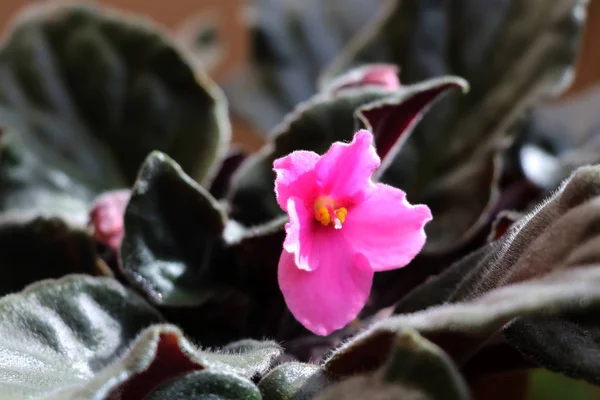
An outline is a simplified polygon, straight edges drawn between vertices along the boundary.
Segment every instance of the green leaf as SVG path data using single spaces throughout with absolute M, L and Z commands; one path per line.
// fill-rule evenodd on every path
M 252 382 L 233 374 L 223 372 L 203 371 L 195 371 L 174 379 L 162 385 L 146 397 L 147 400 L 162 400 L 166 399 L 175 400 L 236 400 L 240 399 L 255 400 L 261 400 L 260 392 Z
M 469 389 L 456 366 L 442 350 L 410 329 L 401 329 L 394 332 L 383 333 L 378 337 L 385 345 L 392 344 L 387 353 L 382 353 L 375 351 L 378 341 L 372 341 L 373 346 L 370 350 L 363 347 L 357 351 L 352 347 L 344 347 L 332 356 L 344 358 L 344 363 L 326 363 L 324 369 L 339 377 L 349 377 L 336 386 L 333 386 L 323 398 L 361 398 L 358 393 L 367 398 L 395 398 L 402 399 L 409 398 L 445 400 L 466 400 L 470 398 Z M 359 373 L 377 368 L 380 364 L 384 364 L 373 373 L 354 378 Z M 350 356 L 338 355 L 344 351 L 351 352 Z M 350 397 L 354 391 L 356 397 Z
M 78 273 L 95 274 L 106 273 L 101 268 L 101 262 L 97 261 L 95 246 L 87 232 L 71 226 L 59 218 L 53 217 L 40 217 L 30 218 L 26 216 L 3 214 L 0 218 L 0 264 L 4 270 L 0 285 L 0 296 L 10 293 L 19 291 L 29 284 L 39 280 L 51 278 L 58 278 L 71 273 Z
M 561 187 L 553 196 L 517 222 L 500 238 L 460 261 L 439 276 L 411 292 L 397 304 L 395 312 L 403 314 L 413 312 L 444 303 L 453 303 L 478 298 L 492 289 L 521 282 L 535 282 L 552 272 L 564 270 L 566 275 L 573 268 L 584 266 L 594 269 L 600 261 L 598 249 L 599 198 L 600 166 L 579 168 Z M 590 350 L 595 349 L 600 337 L 600 328 L 595 320 L 596 308 L 582 296 L 580 307 L 556 318 L 552 317 L 520 318 L 504 328 L 503 332 L 508 342 L 533 361 L 545 367 L 572 377 L 598 382 L 596 374 L 598 363 Z
M 303 400 L 312 398 L 333 382 L 333 377 L 326 373 L 318 365 L 293 362 L 289 362 L 280 365 L 272 370 L 262 378 L 258 385 L 264 400 Z
M 234 217 L 248 224 L 263 223 L 280 215 L 282 212 L 276 202 L 274 191 L 275 174 L 272 170 L 273 161 L 296 150 L 309 150 L 322 154 L 336 141 L 349 141 L 360 127 L 365 126 L 373 131 L 375 139 L 375 147 L 383 161 L 382 172 L 411 132 L 413 127 L 432 103 L 451 88 L 461 88 L 465 91 L 468 86 L 463 80 L 453 77 L 445 77 L 392 91 L 372 86 L 344 89 L 337 91 L 326 90 L 306 102 L 299 105 L 293 113 L 287 116 L 274 135 L 274 143 L 266 145 L 256 156 L 247 159 L 233 179 L 230 195 Z
M 197 305 L 206 300 L 207 291 L 217 290 L 207 278 L 210 274 L 214 253 L 219 245 L 225 224 L 225 216 L 218 202 L 204 189 L 187 176 L 175 162 L 163 153 L 153 152 L 144 162 L 132 191 L 131 198 L 125 212 L 125 234 L 121 249 L 123 265 L 127 275 L 143 289 L 156 303 L 166 305 Z
M 111 279 L 72 275 L 57 281 L 43 281 L 30 286 L 21 293 L 0 298 L 0 312 L 4 316 L 0 322 L 0 352 L 4 361 L 0 367 L 0 391 L 14 399 L 41 398 L 63 399 L 67 398 L 98 399 L 112 398 L 118 394 L 123 398 L 142 398 L 167 380 L 195 370 L 201 370 L 247 378 L 259 377 L 269 369 L 273 360 L 281 354 L 280 346 L 272 342 L 247 342 L 243 350 L 238 346 L 236 351 L 224 349 L 213 352 L 200 350 L 184 338 L 180 330 L 172 325 L 152 325 L 162 321 L 160 314 L 141 298 Z M 178 387 L 188 390 L 181 380 Z
M 247 159 L 233 177 L 229 197 L 231 201 L 232 213 L 234 218 L 251 225 L 266 222 L 284 213 L 276 203 L 274 191 L 275 174 L 272 170 L 272 164 L 275 159 L 286 155 L 295 150 L 310 150 L 323 154 L 334 141 L 350 141 L 357 127 L 354 111 L 363 104 L 367 104 L 386 95 L 386 91 L 374 88 L 347 90 L 334 97 L 330 94 L 320 94 L 306 102 L 298 105 L 294 112 L 286 117 L 273 136 L 273 143 L 268 144 L 257 154 Z
M 102 389 L 106 392 L 119 383 L 115 378 L 124 372 L 123 366 L 111 364 L 124 354 L 141 329 L 153 323 L 162 321 L 160 315 L 141 298 L 111 279 L 76 276 L 69 276 L 57 281 L 41 281 L 30 286 L 20 293 L 6 296 L 0 299 L 0 351 L 3 361 L 0 367 L 0 392 L 12 399 L 39 398 L 53 393 L 55 398 L 62 398 L 57 393 L 75 393 L 87 387 L 96 388 L 90 394 L 79 398 L 104 398 L 94 394 Z M 99 371 L 106 368 L 115 370 L 108 377 L 96 376 Z
M 427 396 L 419 390 L 401 385 L 395 384 L 382 383 L 377 377 L 369 376 L 356 376 L 348 379 L 338 384 L 331 387 L 314 399 L 319 400 L 349 400 L 360 399 L 393 400 L 436 400 Z
M 506 325 L 516 318 L 526 316 L 541 316 L 546 317 L 572 315 L 579 312 L 596 310 L 600 303 L 600 267 L 581 267 L 553 273 L 539 279 L 501 287 L 474 299 L 458 303 L 452 303 L 430 308 L 419 312 L 391 317 L 376 323 L 366 331 L 348 342 L 325 362 L 324 367 L 327 371 L 335 371 L 347 364 L 358 354 L 378 354 L 380 360 L 384 354 L 388 354 L 393 344 L 392 333 L 411 328 L 440 347 L 451 356 L 454 361 L 462 365 L 472 357 L 482 345 Z M 378 366 L 376 361 L 370 368 Z
M 384 0 L 330 0 L 326 3 L 319 0 L 306 0 L 301 3 L 291 3 L 269 0 L 257 0 L 252 5 L 255 12 L 249 22 L 251 51 L 250 58 L 239 73 L 226 82 L 224 88 L 233 113 L 238 117 L 242 117 L 266 136 L 298 104 L 307 100 L 317 92 L 317 80 L 319 72 L 326 66 L 355 33 L 357 29 L 377 14 L 378 7 Z
M 46 215 L 52 215 L 62 218 L 72 224 L 83 227 L 87 221 L 88 212 L 95 193 L 78 181 L 70 177 L 55 166 L 48 164 L 28 148 L 22 148 L 12 142 L 13 136 L 5 133 L 3 146 L 0 150 L 0 211 L 10 210 L 14 212 L 32 214 L 33 210 Z
M 455 7 L 446 7 L 444 2 L 429 3 L 410 0 L 406 1 L 389 1 L 377 20 L 364 28 L 324 73 L 324 83 L 351 67 L 364 63 L 385 62 L 401 66 L 401 82 L 412 83 L 440 75 L 459 75 L 471 84 L 469 95 L 450 97 L 436 105 L 408 141 L 382 181 L 401 187 L 411 196 L 411 202 L 430 204 L 434 218 L 427 228 L 429 240 L 423 252 L 432 254 L 447 253 L 467 244 L 486 224 L 496 196 L 495 189 L 501 166 L 495 163 L 496 153 L 501 149 L 508 134 L 519 134 L 523 128 L 516 123 L 524 120 L 528 110 L 546 97 L 558 93 L 568 83 L 578 46 L 579 34 L 584 21 L 584 1 L 575 0 L 483 2 L 465 1 Z
M 454 364 L 444 352 L 435 345 L 421 337 L 418 333 L 408 330 L 397 332 L 394 346 L 391 355 L 383 369 L 383 379 L 388 382 L 400 382 L 409 387 L 416 387 L 433 398 L 440 400 L 460 400 L 469 398 L 469 388 Z
M 539 278 L 551 272 L 573 266 L 592 264 L 600 259 L 592 247 L 588 253 L 581 252 L 586 244 L 594 240 L 597 234 L 595 227 L 599 215 L 597 199 L 600 194 L 600 166 L 579 168 L 556 192 L 556 193 L 514 224 L 504 236 L 458 262 L 438 277 L 426 283 L 404 298 L 397 306 L 395 312 L 402 313 L 410 312 L 445 302 L 454 302 L 475 298 L 495 288 L 510 284 Z
M 276 271 L 277 260 L 281 251 L 282 227 L 280 223 L 266 230 L 248 229 L 231 220 L 227 221 L 221 205 L 204 189 L 187 176 L 175 162 L 162 153 L 154 152 L 148 157 L 141 170 L 125 213 L 125 234 L 121 248 L 122 264 L 129 282 L 144 292 L 170 320 L 184 328 L 187 334 L 205 345 L 220 345 L 247 337 L 274 337 L 281 314 L 286 310 L 277 284 Z
M 167 151 L 176 158 L 187 172 L 200 182 L 209 180 L 216 167 L 215 162 L 223 155 L 229 139 L 229 126 L 221 93 L 200 73 L 191 69 L 186 60 L 156 27 L 146 21 L 88 5 L 52 6 L 31 7 L 20 16 L 0 49 L 0 123 L 15 128 L 5 133 L 16 146 L 28 149 L 46 165 L 61 171 L 76 181 L 83 182 L 96 192 L 125 186 L 134 181 L 139 166 L 150 151 L 157 150 Z

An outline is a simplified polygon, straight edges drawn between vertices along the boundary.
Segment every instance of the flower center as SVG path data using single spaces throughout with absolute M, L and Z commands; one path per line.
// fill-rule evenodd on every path
M 326 226 L 330 224 L 333 221 L 335 229 L 341 229 L 347 215 L 347 209 L 343 207 L 336 208 L 334 201 L 330 198 L 326 197 L 320 197 L 315 201 L 314 206 L 314 215 L 315 219 L 323 225 Z

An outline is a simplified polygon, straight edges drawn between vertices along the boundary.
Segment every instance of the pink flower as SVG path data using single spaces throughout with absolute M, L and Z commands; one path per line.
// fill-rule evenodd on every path
M 130 198 L 130 190 L 116 190 L 102 194 L 97 198 L 90 213 L 90 224 L 93 230 L 92 235 L 95 240 L 108 246 L 114 250 L 118 250 L 124 235 L 124 218 L 125 210 Z
M 352 321 L 366 303 L 372 284 L 374 272 L 399 268 L 408 264 L 420 251 L 426 240 L 424 225 L 433 218 L 427 205 L 409 205 L 403 191 L 387 185 L 373 182 L 370 176 L 381 163 L 373 145 L 373 136 L 369 131 L 361 130 L 355 134 L 353 141 L 348 144 L 337 142 L 322 156 L 310 151 L 296 151 L 273 162 L 276 175 L 275 190 L 279 206 L 290 215 L 278 270 L 279 284 L 289 309 L 298 321 L 315 334 L 326 335 Z

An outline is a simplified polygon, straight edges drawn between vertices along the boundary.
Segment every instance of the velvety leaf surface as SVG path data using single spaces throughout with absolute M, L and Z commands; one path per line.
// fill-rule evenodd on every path
M 32 214 L 33 210 L 42 211 L 46 215 L 54 215 L 62 218 L 67 222 L 83 227 L 87 221 L 87 214 L 95 193 L 76 180 L 68 176 L 55 166 L 48 165 L 45 160 L 37 156 L 31 149 L 22 147 L 13 140 L 21 136 L 15 130 L 14 134 L 3 134 L 3 142 L 0 146 L 0 211 L 11 210 L 15 212 Z
M 69 176 L 83 181 L 96 191 L 123 186 L 132 183 L 143 160 L 151 150 L 169 151 L 195 179 L 202 181 L 210 178 L 216 161 L 229 139 L 229 127 L 219 91 L 202 76 L 191 69 L 183 57 L 158 29 L 148 22 L 88 5 L 52 6 L 28 8 L 18 19 L 0 49 L 0 105 L 3 124 L 20 128 L 10 140 L 31 151 L 47 165 L 58 168 Z
M 343 380 L 340 384 L 333 386 L 323 398 L 360 398 L 358 392 L 369 398 L 396 399 L 413 399 L 465 400 L 470 398 L 468 386 L 458 371 L 457 367 L 443 351 L 411 329 L 400 329 L 395 332 L 387 332 L 383 345 L 388 347 L 388 352 L 384 354 L 375 352 L 378 343 L 374 341 L 370 350 L 363 348 L 358 350 L 354 349 L 350 357 L 346 357 L 343 364 L 330 365 L 326 364 L 325 368 L 336 375 L 350 378 Z M 375 373 L 353 378 L 358 372 L 372 370 L 383 364 Z M 356 397 L 350 396 L 354 391 Z M 368 350 L 363 353 L 359 350 Z
M 318 396 L 315 400 L 351 400 L 359 398 L 365 398 L 376 400 L 394 400 L 398 399 L 407 400 L 434 400 L 434 398 L 429 397 L 418 389 L 410 388 L 405 386 L 382 383 L 377 377 L 367 376 L 358 376 L 349 378 L 337 385 L 333 386 Z
M 240 399 L 255 400 L 261 400 L 261 396 L 259 391 L 255 385 L 250 381 L 233 374 L 223 372 L 203 371 L 196 371 L 174 379 L 162 385 L 145 398 L 148 400 L 161 400 L 165 399 L 176 400 L 236 400 Z
M 326 373 L 318 365 L 289 362 L 281 365 L 275 368 L 262 378 L 258 385 L 264 400 L 299 400 L 310 399 L 323 390 L 333 382 L 333 378 Z
M 423 338 L 416 332 L 408 330 L 396 333 L 396 341 L 386 364 L 383 368 L 383 379 L 387 382 L 397 382 L 402 383 L 409 387 L 416 387 L 432 398 L 443 400 L 460 400 L 469 398 L 469 388 L 454 364 L 446 354 L 434 344 Z
M 225 216 L 219 204 L 208 192 L 193 181 L 176 163 L 163 153 L 153 152 L 144 163 L 132 191 L 130 200 L 125 213 L 125 235 L 121 249 L 123 266 L 128 276 L 150 296 L 154 302 L 165 305 L 196 305 L 204 302 L 208 291 L 218 291 L 218 287 L 211 287 L 210 277 L 213 255 L 220 241 L 225 224 Z
M 394 91 L 386 90 L 375 85 L 368 85 L 364 87 L 343 89 L 336 92 L 324 91 L 296 108 L 276 130 L 273 144 L 266 145 L 259 154 L 247 160 L 234 177 L 230 197 L 232 201 L 232 212 L 235 217 L 249 224 L 264 222 L 282 213 L 275 200 L 274 187 L 275 174 L 272 170 L 272 161 L 295 150 L 309 150 L 323 154 L 334 141 L 348 141 L 360 126 L 365 126 L 374 131 L 376 149 L 383 162 L 382 170 L 398 150 L 409 135 L 414 125 L 433 102 L 442 94 L 452 88 L 461 88 L 466 91 L 467 83 L 458 78 L 448 77 L 431 80 L 408 87 L 402 87 Z
M 553 196 L 531 213 L 519 220 L 499 239 L 455 264 L 440 276 L 424 284 L 402 299 L 396 307 L 396 313 L 410 313 L 443 303 L 450 303 L 476 298 L 495 288 L 524 281 L 534 281 L 554 271 L 561 270 L 567 271 L 574 266 L 589 265 L 594 268 L 600 259 L 598 251 L 599 182 L 600 174 L 597 167 L 581 167 Z M 582 305 L 585 309 L 573 312 L 561 318 L 550 318 L 542 317 L 517 319 L 502 331 L 509 342 L 534 361 L 548 368 L 579 378 L 583 378 L 596 382 L 597 359 L 594 355 L 600 341 L 600 329 L 595 321 L 595 308 L 582 298 Z
M 476 297 L 494 288 L 512 283 L 538 278 L 550 272 L 573 265 L 592 263 L 597 260 L 587 257 L 571 258 L 579 253 L 580 246 L 594 239 L 597 234 L 595 227 L 597 217 L 600 175 L 600 167 L 581 167 L 558 189 L 556 193 L 533 211 L 516 222 L 503 237 L 461 260 L 443 274 L 418 288 L 399 303 L 396 309 L 397 313 L 410 312 L 447 301 L 460 301 Z M 428 296 L 426 292 L 433 296 L 429 304 L 411 305 L 412 298 Z M 446 295 L 438 296 L 445 291 Z
M 15 398 L 53 398 L 103 399 L 142 398 L 166 380 L 194 370 L 204 370 L 250 378 L 262 375 L 281 352 L 279 346 L 272 342 L 249 342 L 235 351 L 224 349 L 214 352 L 202 351 L 185 339 L 179 329 L 170 325 L 149 325 L 163 321 L 158 312 L 142 299 L 113 280 L 73 275 L 57 281 L 43 281 L 30 286 L 21 293 L 4 297 L 0 301 L 0 311 L 3 316 L 0 326 L 0 391 Z M 198 381 L 191 380 L 189 389 L 181 380 L 177 387 L 190 391 Z
M 156 152 L 148 157 L 141 170 L 126 211 L 125 220 L 125 235 L 121 249 L 123 268 L 128 281 L 141 290 L 154 302 L 170 321 L 177 323 L 191 337 L 206 345 L 216 346 L 244 338 L 277 337 L 285 307 L 277 282 L 276 267 L 283 239 L 283 219 L 270 226 L 247 228 L 232 220 L 227 220 L 221 205 L 204 189 L 187 176 L 176 163 L 164 154 Z
M 40 280 L 50 278 L 59 278 L 70 273 L 103 274 L 109 273 L 104 267 L 101 261 L 97 260 L 94 244 L 86 231 L 71 226 L 59 218 L 38 216 L 33 218 L 25 215 L 3 214 L 0 218 L 0 266 L 2 270 L 2 278 L 0 282 L 0 296 L 21 290 L 31 283 Z
M 370 328 L 347 343 L 338 350 L 325 362 L 324 367 L 329 372 L 343 374 L 352 373 L 347 366 L 351 365 L 351 360 L 362 354 L 374 354 L 370 367 L 375 369 L 392 347 L 395 331 L 412 328 L 447 352 L 460 365 L 464 364 L 477 350 L 481 345 L 515 318 L 523 316 L 557 316 L 596 310 L 600 302 L 600 267 L 582 267 L 553 273 L 543 278 L 502 287 L 469 301 L 442 305 L 414 313 L 395 316 L 376 323 Z
M 110 279 L 79 276 L 69 276 L 57 281 L 42 281 L 28 287 L 21 293 L 6 296 L 0 299 L 0 373 L 0 391 L 5 396 L 16 399 L 39 398 L 64 390 L 82 390 L 95 379 L 95 374 L 111 364 L 123 355 L 140 330 L 153 323 L 162 321 L 160 315 L 141 298 Z M 117 382 L 105 382 L 109 388 Z M 87 398 L 104 398 L 91 394 Z M 62 398 L 57 394 L 54 398 Z
M 325 72 L 325 82 L 352 66 L 370 62 L 389 62 L 401 66 L 401 81 L 406 84 L 441 75 L 454 74 L 465 78 L 472 87 L 468 95 L 448 98 L 437 104 L 404 147 L 383 180 L 403 189 L 412 196 L 411 201 L 430 205 L 435 219 L 427 228 L 429 238 L 425 252 L 436 253 L 452 251 L 466 243 L 489 220 L 484 217 L 492 211 L 490 194 L 497 182 L 500 165 L 495 165 L 495 153 L 501 149 L 508 132 L 518 133 L 520 128 L 514 123 L 542 98 L 562 88 L 567 81 L 576 53 L 579 34 L 585 12 L 584 1 L 572 0 L 535 1 L 524 3 L 518 0 L 480 2 L 467 0 L 454 3 L 410 0 L 406 1 L 388 1 L 378 19 L 363 29 Z

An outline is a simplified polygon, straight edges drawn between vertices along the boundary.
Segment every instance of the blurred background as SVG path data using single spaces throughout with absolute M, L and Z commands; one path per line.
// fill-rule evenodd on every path
M 269 110 L 265 110 L 265 123 L 251 123 L 241 115 L 236 104 L 232 104 L 233 142 L 243 147 L 247 151 L 255 151 L 263 144 L 262 137 L 287 110 L 314 93 L 318 71 L 312 69 L 324 67 L 332 60 L 342 46 L 368 22 L 375 17 L 382 0 L 200 0 L 104 0 L 96 2 L 151 18 L 166 29 L 168 33 L 188 49 L 193 49 L 198 64 L 227 92 L 236 92 L 237 99 L 240 91 L 254 92 L 257 88 L 241 87 L 253 84 L 247 80 L 266 78 L 256 71 L 249 72 L 255 63 L 263 67 L 285 65 L 284 71 L 272 85 L 285 87 L 288 104 L 282 106 L 281 113 L 273 112 L 272 121 L 268 121 Z M 600 0 L 590 0 L 588 7 L 588 17 L 580 48 L 580 54 L 573 83 L 567 91 L 555 102 L 562 103 L 593 88 L 600 78 Z M 0 5 L 0 28 L 4 31 L 14 16 L 24 7 L 31 4 L 49 2 L 46 0 L 1 0 Z M 298 65 L 286 65 L 286 60 L 277 59 L 280 55 L 289 56 Z M 286 48 L 272 48 L 287 42 L 291 45 Z M 278 37 L 279 44 L 268 42 L 274 37 Z M 265 103 L 265 107 L 275 108 L 275 104 Z M 333 30 L 325 30 L 324 26 L 334 26 Z

